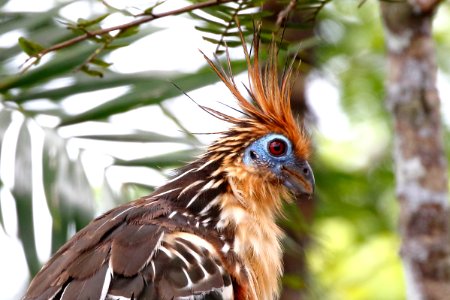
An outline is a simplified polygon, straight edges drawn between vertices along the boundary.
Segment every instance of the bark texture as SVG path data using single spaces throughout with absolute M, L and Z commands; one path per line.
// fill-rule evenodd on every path
M 447 164 L 442 141 L 442 130 L 440 114 L 440 102 L 436 86 L 436 66 L 433 40 L 431 35 L 433 15 L 440 1 L 428 0 L 411 0 L 402 2 L 394 2 L 382 1 L 380 5 L 385 28 L 388 57 L 387 104 L 392 114 L 395 134 L 395 144 L 394 155 L 396 167 L 397 195 L 400 205 L 400 218 L 399 222 L 402 244 L 400 252 L 404 267 L 408 299 L 450 299 L 450 254 Z

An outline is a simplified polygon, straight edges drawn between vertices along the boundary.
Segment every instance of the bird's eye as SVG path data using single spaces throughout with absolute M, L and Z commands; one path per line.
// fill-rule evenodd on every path
M 268 149 L 270 154 L 274 156 L 281 156 L 284 154 L 285 154 L 287 146 L 285 141 L 284 141 L 280 139 L 272 139 L 268 144 Z

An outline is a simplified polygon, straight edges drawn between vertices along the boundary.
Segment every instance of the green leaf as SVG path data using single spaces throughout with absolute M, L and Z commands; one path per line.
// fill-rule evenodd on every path
M 134 26 L 129 28 L 120 30 L 120 31 L 116 36 L 118 39 L 132 36 L 138 33 L 139 33 L 139 26 Z
M 92 69 L 86 65 L 84 65 L 79 69 L 86 74 L 95 77 L 99 77 L 101 78 L 105 75 L 101 71 L 96 69 Z
M 4 136 L 4 135 L 11 122 L 12 118 L 11 113 L 13 112 L 9 110 L 7 110 L 3 108 L 4 109 L 0 109 L 0 151 L 1 149 Z M 0 154 L 1 156 L 1 152 Z
M 11 192 L 15 200 L 18 223 L 18 235 L 23 245 L 23 247 L 27 261 L 30 274 L 33 275 L 39 271 L 40 265 L 37 253 L 34 232 L 32 194 L 32 170 L 31 137 L 26 122 L 23 122 L 18 133 L 15 159 L 14 174 L 14 185 Z
M 78 45 L 60 52 L 52 59 L 47 63 L 43 65 L 27 71 L 25 74 L 12 76 L 8 78 L 5 78 L 0 81 L 0 93 L 3 93 L 12 88 L 22 87 L 25 86 L 30 87 L 57 77 L 72 71 L 80 65 L 83 64 L 90 55 L 96 48 L 92 45 Z
M 52 21 L 48 20 L 49 21 L 42 24 L 38 24 L 39 28 L 34 28 L 27 31 L 27 35 L 33 37 L 33 40 L 39 41 L 42 45 L 52 45 L 58 43 L 59 41 L 67 39 L 71 37 L 70 33 L 64 29 L 57 27 L 55 27 Z M 13 57 L 24 52 L 19 45 L 19 43 L 17 43 L 8 48 L 5 48 L 0 51 L 0 62 L 5 62 L 9 60 Z
M 79 158 L 74 160 L 70 159 L 67 153 L 65 141 L 54 132 L 50 130 L 46 130 L 45 135 L 43 157 L 42 156 L 43 167 L 42 171 L 44 188 L 48 206 L 53 219 L 52 230 L 52 254 L 69 238 L 68 228 L 70 224 L 76 224 L 78 229 L 82 224 L 86 225 L 91 219 L 93 215 L 93 195 Z
M 43 50 L 44 50 L 44 47 L 37 43 L 27 39 L 23 37 L 20 37 L 18 41 L 19 42 L 19 46 L 21 47 L 23 51 L 31 57 L 37 57 L 39 53 Z
M 193 141 L 184 137 L 173 137 L 147 131 L 142 131 L 136 130 L 132 133 L 128 134 L 115 134 L 93 135 L 85 135 L 73 136 L 78 138 L 99 140 L 104 141 L 110 141 L 131 142 L 146 143 L 163 142 L 167 142 L 189 144 L 194 144 Z
M 62 7 L 69 5 L 71 1 L 61 2 L 51 9 L 45 12 L 28 12 L 24 13 L 20 12 L 9 12 L 1 11 L 1 18 L 0 35 L 8 32 L 13 30 L 22 29 L 26 31 L 38 31 L 46 25 L 52 24 L 52 28 L 54 25 L 53 18 L 55 18 Z
M 121 43 L 114 41 L 112 43 L 107 45 L 105 48 L 105 50 L 109 50 L 110 51 L 125 47 L 129 46 L 131 44 L 129 43 Z
M 5 230 L 3 218 L 3 214 L 1 206 L 0 207 L 0 227 L 4 232 Z M 0 177 L 0 192 L 3 187 L 3 181 L 1 179 Z
M 2 154 L 1 149 L 2 151 L 2 146 L 3 140 L 5 133 L 9 126 L 12 119 L 11 112 L 11 111 L 5 109 L 1 109 L 0 112 L 0 159 L 1 161 Z M 4 230 L 2 207 L 0 204 L 0 225 Z M 0 190 L 3 186 L 3 183 L 0 177 Z
M 237 47 L 242 45 L 241 41 L 227 40 L 226 41 L 222 39 L 223 40 L 214 39 L 216 38 L 206 37 L 204 35 L 203 39 L 214 44 L 219 45 L 231 47 Z
M 77 24 L 79 28 L 86 28 L 98 24 L 111 14 L 107 13 L 91 20 L 88 20 L 80 18 L 77 20 Z
M 24 91 L 18 95 L 7 99 L 19 104 L 27 102 L 36 99 L 45 98 L 51 100 L 57 101 L 61 100 L 65 97 L 79 93 L 87 92 L 110 88 L 121 86 L 136 85 L 141 85 L 154 80 L 161 80 L 161 77 L 167 77 L 167 73 L 163 73 L 159 76 L 150 76 L 146 73 L 128 74 L 120 74 L 110 72 L 106 77 L 101 79 L 97 78 L 88 78 L 85 76 L 79 76 L 77 82 L 71 85 L 64 87 L 52 89 Z
M 85 62 L 90 56 L 96 50 L 98 46 L 85 44 L 82 43 L 57 52 L 55 56 L 48 62 L 42 65 L 27 71 L 26 73 L 14 75 L 7 77 L 0 77 L 0 93 L 5 93 L 12 88 L 19 88 L 25 86 L 29 89 L 31 87 L 38 86 L 45 82 L 64 74 L 69 74 Z M 121 45 L 133 42 L 145 36 L 158 31 L 162 28 L 150 27 L 146 27 L 145 29 L 140 31 L 137 35 L 127 38 L 121 39 Z M 114 48 L 115 42 L 114 40 L 111 44 L 110 48 Z
M 140 166 L 160 169 L 170 167 L 176 167 L 185 164 L 190 161 L 192 161 L 199 152 L 199 150 L 195 149 L 190 149 L 186 150 L 178 151 L 156 156 L 152 157 L 148 157 L 140 159 L 130 160 L 115 159 L 114 164 L 121 166 Z
M 104 119 L 112 115 L 147 105 L 152 104 L 157 104 L 164 100 L 183 94 L 169 82 L 176 82 L 183 90 L 188 91 L 199 88 L 218 81 L 218 77 L 213 75 L 209 67 L 204 67 L 195 74 L 185 74 L 177 76 L 169 80 L 165 80 L 161 78 L 150 81 L 142 85 L 136 86 L 124 95 L 116 98 L 103 104 L 98 106 L 93 109 L 81 114 L 64 118 L 59 126 L 64 126 L 78 123 L 86 121 L 99 120 Z M 236 74 L 246 69 L 244 61 L 234 63 L 234 70 Z
M 213 26 L 209 25 L 208 27 L 195 26 L 195 29 L 200 30 L 198 31 L 206 32 L 214 34 L 222 34 L 224 32 L 224 28 L 222 27 Z
M 217 7 L 207 8 L 203 9 L 203 11 L 210 15 L 228 22 L 230 20 L 236 15 L 238 9 L 232 8 L 226 5 L 222 5 L 219 9 Z M 234 19 L 232 22 L 234 23 Z
M 205 23 L 209 25 L 213 25 L 217 27 L 226 27 L 226 24 L 224 23 L 218 22 L 214 20 L 208 18 L 202 15 L 196 13 L 195 11 L 192 11 L 188 13 L 194 18 L 197 19 L 204 21 Z
M 145 9 L 143 14 L 148 15 L 149 15 L 153 14 L 153 10 L 157 7 L 165 3 L 167 1 L 165 0 L 161 0 L 163 1 L 158 1 L 152 6 L 146 9 Z
M 97 57 L 95 58 L 91 60 L 90 59 L 90 63 L 94 64 L 98 66 L 106 68 L 112 65 L 112 63 L 109 63 Z
M 199 141 L 195 135 L 189 132 L 189 130 L 183 125 L 181 123 L 178 119 L 170 110 L 166 108 L 162 101 L 159 105 L 159 106 L 166 117 L 167 117 L 177 125 L 179 129 L 187 135 L 187 139 L 186 144 L 193 143 L 198 145 Z

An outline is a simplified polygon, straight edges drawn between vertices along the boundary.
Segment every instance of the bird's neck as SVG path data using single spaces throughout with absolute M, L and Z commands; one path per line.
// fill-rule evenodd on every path
M 238 258 L 235 275 L 238 280 L 246 281 L 248 300 L 270 300 L 276 298 L 279 292 L 279 281 L 282 271 L 282 254 L 280 245 L 281 231 L 275 223 L 275 219 L 281 208 L 281 198 L 285 190 L 280 188 L 268 179 L 246 172 L 242 167 L 231 164 L 227 164 L 219 160 L 213 162 L 204 157 L 190 164 L 184 168 L 165 185 L 154 192 L 153 197 L 162 197 L 172 201 L 175 207 L 185 210 L 189 215 L 194 216 L 200 226 L 216 232 L 220 235 L 219 239 L 223 241 L 222 250 L 223 256 L 233 256 Z
M 282 232 L 276 224 L 275 219 L 280 210 L 281 204 L 281 195 L 283 191 L 278 190 L 275 185 L 270 184 L 262 178 L 241 174 L 236 170 L 237 174 L 230 170 L 228 180 L 230 188 L 230 192 L 222 196 L 220 218 L 216 228 L 234 228 L 234 239 L 231 248 L 243 262 L 247 268 L 246 272 L 249 280 L 249 292 L 250 298 L 268 300 L 277 298 L 279 291 L 279 281 L 282 271 L 282 253 L 280 243 Z

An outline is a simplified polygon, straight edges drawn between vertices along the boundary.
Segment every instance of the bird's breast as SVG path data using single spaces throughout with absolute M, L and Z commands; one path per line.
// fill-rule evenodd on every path
M 234 241 L 229 245 L 225 244 L 225 250 L 234 252 L 241 262 L 245 269 L 237 271 L 247 278 L 248 290 L 248 299 L 269 300 L 276 298 L 279 292 L 279 281 L 282 271 L 282 253 L 279 240 L 283 234 L 276 224 L 272 216 L 263 215 L 257 216 L 251 213 L 243 207 L 241 202 L 234 199 L 232 195 L 228 195 L 229 199 L 222 199 L 222 209 L 219 221 L 217 225 L 219 230 L 227 230 L 231 227 L 234 231 Z

